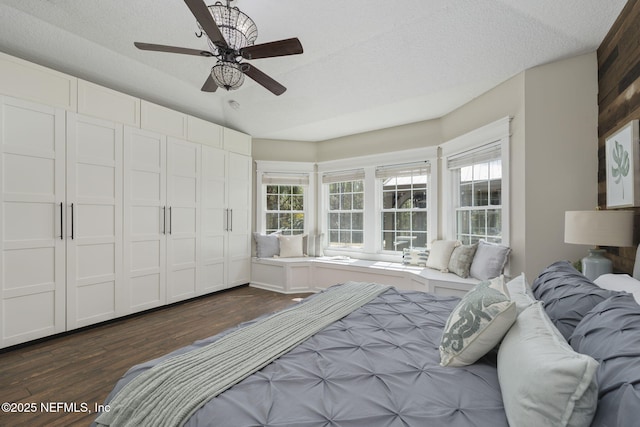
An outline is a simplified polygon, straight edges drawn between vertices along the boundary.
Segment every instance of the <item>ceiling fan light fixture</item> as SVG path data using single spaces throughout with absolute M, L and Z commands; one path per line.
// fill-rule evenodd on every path
M 232 7 L 228 4 L 231 2 L 227 0 L 227 4 L 225 5 L 218 1 L 213 5 L 208 6 L 214 20 L 227 43 L 230 48 L 236 51 L 248 46 L 252 46 L 257 38 L 258 34 L 256 23 L 251 18 L 236 7 Z M 209 45 L 214 52 L 220 49 L 208 39 Z
M 220 87 L 222 87 L 227 90 L 234 90 L 240 88 L 244 81 L 244 74 L 240 67 L 240 64 L 227 61 L 218 61 L 211 71 L 211 75 L 215 83 Z

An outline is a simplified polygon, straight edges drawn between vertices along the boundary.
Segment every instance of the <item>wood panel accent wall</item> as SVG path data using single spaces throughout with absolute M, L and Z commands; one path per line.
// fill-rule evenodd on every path
M 640 0 L 629 0 L 597 50 L 599 91 L 598 98 L 599 108 L 598 133 L 598 204 L 601 209 L 606 209 L 606 175 L 605 138 L 619 129 L 633 119 L 640 119 Z M 608 248 L 608 255 L 613 261 L 615 271 L 631 274 L 635 258 L 635 248 Z M 635 209 L 636 213 L 634 235 L 634 242 L 636 246 L 640 241 L 639 229 L 640 207 Z

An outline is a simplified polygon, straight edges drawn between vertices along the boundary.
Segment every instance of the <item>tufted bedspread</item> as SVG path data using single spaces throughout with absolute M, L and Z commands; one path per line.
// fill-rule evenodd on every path
M 472 366 L 457 368 L 439 366 L 439 345 L 444 325 L 450 312 L 458 302 L 457 298 L 410 291 L 400 291 L 393 287 L 367 304 L 308 339 L 286 354 L 205 404 L 185 425 L 190 426 L 240 427 L 247 426 L 434 426 L 460 427 L 471 426 L 508 426 L 504 411 L 496 372 L 495 357 L 487 356 Z M 132 378 L 167 357 L 203 346 L 220 338 L 231 330 L 184 348 L 158 359 L 133 367 L 117 384 L 107 401 Z

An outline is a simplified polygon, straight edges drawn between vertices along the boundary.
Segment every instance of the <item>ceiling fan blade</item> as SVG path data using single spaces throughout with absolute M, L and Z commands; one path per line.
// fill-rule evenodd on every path
M 165 52 L 172 53 L 187 54 L 192 55 L 210 57 L 214 55 L 210 52 L 201 50 L 186 48 L 155 44 L 136 42 L 133 44 L 139 49 L 143 50 Z
M 210 73 L 207 79 L 201 89 L 201 91 L 208 92 L 214 92 L 216 91 L 218 87 L 216 83 L 214 81 L 211 75 Z
M 217 46 L 228 47 L 228 45 L 210 12 L 209 9 L 203 0 L 184 0 L 187 5 L 198 22 L 211 41 Z
M 303 54 L 303 48 L 300 42 L 297 38 L 292 38 L 283 40 L 271 42 L 245 47 L 240 50 L 241 55 L 246 59 L 258 59 L 262 58 L 282 56 L 299 54 Z
M 242 72 L 249 77 L 276 95 L 280 95 L 286 91 L 286 88 L 276 81 L 252 65 L 243 62 L 242 67 Z

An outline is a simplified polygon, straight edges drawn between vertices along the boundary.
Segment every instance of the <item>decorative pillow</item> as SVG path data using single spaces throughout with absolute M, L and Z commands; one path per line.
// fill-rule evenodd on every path
M 597 377 L 600 393 L 593 426 L 636 426 L 640 417 L 640 307 L 636 302 L 632 295 L 621 293 L 602 302 L 587 313 L 575 329 L 568 341 L 577 352 L 590 355 L 600 363 L 597 372 Z
M 640 304 L 640 281 L 626 274 L 603 274 L 594 280 L 594 284 L 603 289 L 615 291 L 622 291 L 627 292 L 633 295 L 636 301 Z
M 448 270 L 453 273 L 463 278 L 469 277 L 470 271 L 470 267 L 477 249 L 478 243 L 471 245 L 462 245 L 455 248 L 452 253 L 448 265 Z
M 454 249 L 461 244 L 459 241 L 447 240 L 437 240 L 432 242 L 431 249 L 426 264 L 427 267 L 440 270 L 447 273 L 450 258 Z
M 403 264 L 410 265 L 426 266 L 426 262 L 429 256 L 429 251 L 425 248 L 403 248 Z
M 578 323 L 582 320 L 585 314 L 602 301 L 616 294 L 616 292 L 600 288 L 580 273 L 568 261 L 560 261 L 552 264 L 544 270 L 532 284 L 533 293 L 536 299 L 544 302 L 546 312 L 551 320 L 564 337 L 568 339 Z
M 254 231 L 254 239 L 256 243 L 256 256 L 259 258 L 269 258 L 278 255 L 280 251 L 280 246 L 278 238 L 278 232 L 267 235 L 261 234 Z
M 489 280 L 501 275 L 507 262 L 511 249 L 505 246 L 487 242 L 480 240 L 477 249 L 470 268 L 470 275 L 475 278 L 481 280 Z
M 536 301 L 528 284 L 525 274 L 523 272 L 522 274 L 513 279 L 506 284 L 511 300 L 515 302 L 517 313 L 520 314 L 525 309 Z
M 307 235 L 278 235 L 279 242 L 280 246 L 280 252 L 279 257 L 283 258 L 294 257 L 304 257 L 304 238 Z
M 578 353 L 573 350 L 548 318 L 541 302 L 535 302 L 523 311 L 504 338 L 498 351 L 497 370 L 506 415 L 511 426 L 589 426 L 594 416 L 598 394 L 596 379 L 597 362 L 590 356 Z
M 464 366 L 472 364 L 494 348 L 500 341 L 516 319 L 516 305 L 510 299 L 502 276 L 490 281 L 481 282 L 466 294 L 451 313 L 447 321 L 439 348 L 442 366 Z

